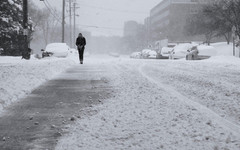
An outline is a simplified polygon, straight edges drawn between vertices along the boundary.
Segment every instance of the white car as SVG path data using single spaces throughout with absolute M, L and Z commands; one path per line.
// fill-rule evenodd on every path
M 163 47 L 161 50 L 160 54 L 163 56 L 164 56 L 168 57 L 171 52 L 173 49 L 174 48 L 168 47 Z
M 217 51 L 214 47 L 205 45 L 198 45 L 200 46 L 195 46 L 190 49 L 187 54 L 186 57 L 187 60 L 197 60 L 206 59 L 212 56 L 216 56 L 217 55 Z
M 158 53 L 157 58 L 160 59 L 168 59 L 170 54 L 173 50 L 173 48 L 171 47 L 163 47 L 162 49 L 158 51 Z
M 69 52 L 70 54 L 70 47 L 65 43 L 50 43 L 52 44 L 48 44 L 46 47 L 45 52 L 53 54 L 52 55 L 52 56 L 57 57 L 67 57 L 68 55 Z
M 142 58 L 155 58 L 155 60 L 157 56 L 157 52 L 153 50 L 148 49 L 144 49 L 143 51 L 142 49 Z
M 139 59 L 142 58 L 142 53 L 140 52 L 133 52 L 130 56 L 130 58 L 135 58 Z
M 177 45 L 176 45 L 170 53 L 169 55 L 169 59 L 175 59 L 186 58 L 186 54 L 187 56 L 189 49 L 190 51 L 192 47 L 197 46 L 197 44 L 185 43 Z

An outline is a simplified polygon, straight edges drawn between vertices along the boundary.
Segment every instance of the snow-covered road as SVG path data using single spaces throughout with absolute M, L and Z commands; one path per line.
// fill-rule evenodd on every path
M 103 105 L 99 105 L 80 111 L 91 111 L 98 112 L 97 114 L 84 116 L 68 129 L 69 134 L 64 136 L 58 143 L 56 150 L 95 149 L 143 149 L 190 150 L 194 149 L 199 150 L 207 149 L 240 150 L 240 78 L 239 59 L 231 57 L 216 57 L 209 60 L 199 61 L 189 61 L 179 60 L 175 61 L 167 60 L 133 60 L 126 58 L 118 58 L 100 62 L 85 64 L 88 65 L 99 65 L 104 66 L 106 73 L 104 74 L 114 89 L 113 97 L 104 101 Z

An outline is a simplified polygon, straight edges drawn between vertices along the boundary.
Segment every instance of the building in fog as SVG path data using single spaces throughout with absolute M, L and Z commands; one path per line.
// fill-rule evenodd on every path
M 139 25 L 136 21 L 127 21 L 126 23 L 125 21 L 124 28 L 124 37 L 133 36 L 135 36 L 136 35 L 138 31 Z
M 172 42 L 183 42 L 188 41 L 193 39 L 193 37 L 186 37 L 184 33 L 184 27 L 186 23 L 186 21 L 189 16 L 189 15 L 198 13 L 202 6 L 210 1 L 208 0 L 163 0 L 150 11 L 150 29 L 151 40 L 154 41 L 165 39 L 167 39 Z M 197 40 L 201 40 L 199 39 L 194 39 Z
M 144 25 L 135 21 L 126 21 L 124 25 L 124 30 L 123 43 L 124 41 L 123 47 L 125 48 L 123 48 L 125 52 L 130 52 L 142 50 L 147 44 L 147 42 L 146 29 Z

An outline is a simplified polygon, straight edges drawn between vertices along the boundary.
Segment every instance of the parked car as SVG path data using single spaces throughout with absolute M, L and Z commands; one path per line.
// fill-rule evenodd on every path
M 212 56 L 216 56 L 217 54 L 217 52 L 215 48 L 211 46 L 203 45 L 198 45 L 200 46 L 196 46 L 192 47 L 189 51 L 188 49 L 188 52 L 186 56 L 186 60 L 198 60 L 210 58 Z
M 170 54 L 173 49 L 172 47 L 164 47 L 160 50 L 159 51 L 157 57 L 157 59 L 168 59 Z
M 70 47 L 65 43 L 53 43 L 49 44 L 46 46 L 45 53 L 51 54 L 52 56 L 59 57 L 67 57 L 69 52 L 70 52 Z
M 143 51 L 142 49 L 142 58 L 146 58 L 144 59 L 148 58 L 152 58 L 156 59 L 157 55 L 157 52 L 153 50 L 148 49 L 144 49 Z
M 46 57 L 50 57 L 54 54 L 51 52 L 47 52 L 43 49 L 41 49 L 42 53 L 42 58 Z
M 188 51 L 192 49 L 192 47 L 197 46 L 197 44 L 185 43 L 177 45 L 176 45 L 170 53 L 169 55 L 169 59 L 175 59 L 186 58 L 186 57 L 188 53 Z
M 191 49 L 187 50 L 186 60 L 197 60 L 198 58 L 199 51 L 197 47 L 198 46 L 193 46 Z
M 140 52 L 133 52 L 130 56 L 130 58 L 135 58 L 139 59 L 142 58 L 142 53 Z

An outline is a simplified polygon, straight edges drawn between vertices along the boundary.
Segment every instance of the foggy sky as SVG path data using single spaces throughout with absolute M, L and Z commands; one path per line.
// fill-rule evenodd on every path
M 123 31 L 124 22 L 130 20 L 134 20 L 142 24 L 144 20 L 149 15 L 150 9 L 162 1 L 160 0 L 75 0 L 79 4 L 76 6 L 81 7 L 76 11 L 79 16 L 80 17 L 76 17 L 76 23 L 81 29 L 90 31 L 94 35 L 122 35 Z M 62 8 L 62 0 L 47 0 L 51 6 L 57 8 L 60 12 Z M 43 3 L 38 0 L 32 0 L 41 8 L 45 7 Z M 69 9 L 68 0 L 66 2 L 66 6 L 67 12 Z M 69 25 L 69 18 L 66 18 L 66 21 Z M 89 27 L 93 25 L 95 27 Z M 65 15 L 69 15 L 68 13 Z M 61 14 L 58 15 L 61 16 Z

